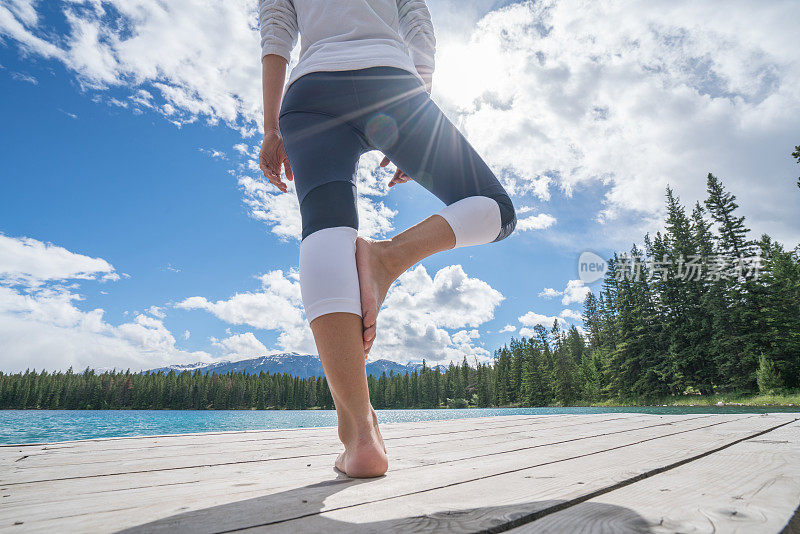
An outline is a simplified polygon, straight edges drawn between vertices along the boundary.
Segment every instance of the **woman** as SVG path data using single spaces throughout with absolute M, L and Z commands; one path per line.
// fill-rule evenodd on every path
M 287 180 L 294 180 L 302 221 L 299 267 L 302 301 L 337 410 L 339 436 L 346 450 L 335 461 L 336 468 L 352 477 L 370 477 L 384 475 L 388 466 L 386 451 L 369 398 L 364 361 L 376 337 L 377 314 L 391 284 L 409 267 L 436 252 L 501 240 L 512 232 L 516 224 L 515 210 L 504 188 L 480 156 L 430 98 L 436 41 L 425 0 L 260 0 L 259 17 L 261 37 L 265 135 L 258 160 L 264 176 L 284 193 L 288 189 L 280 174 L 283 166 Z M 447 204 L 442 210 L 387 241 L 370 241 L 357 236 L 356 171 L 361 153 L 378 149 L 385 155 L 381 167 L 393 163 L 398 167 L 388 186 L 414 180 Z M 292 69 L 283 95 L 286 68 L 299 34 L 302 40 L 299 61 Z

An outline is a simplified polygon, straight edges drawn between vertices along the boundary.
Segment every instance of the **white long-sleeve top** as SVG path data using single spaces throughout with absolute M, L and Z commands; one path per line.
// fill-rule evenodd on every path
M 383 65 L 406 69 L 424 82 L 415 66 L 424 66 L 433 69 L 436 44 L 432 22 L 425 0 L 259 0 L 259 22 L 261 38 L 262 57 L 268 54 L 280 55 L 290 62 L 290 54 L 300 36 L 301 46 L 299 60 L 290 72 L 286 87 L 302 75 L 314 71 L 347 70 Z

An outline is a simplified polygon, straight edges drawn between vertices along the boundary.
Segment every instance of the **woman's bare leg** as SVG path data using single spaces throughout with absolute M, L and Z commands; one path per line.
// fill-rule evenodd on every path
M 456 237 L 449 223 L 441 215 L 433 215 L 388 240 L 380 241 L 369 241 L 359 237 L 356 242 L 356 262 L 358 271 L 363 317 L 363 329 L 364 357 L 366 358 L 375 339 L 377 314 L 389 288 L 396 279 L 409 268 L 423 259 L 435 253 L 453 248 L 456 243 Z
M 383 475 L 389 467 L 386 452 L 378 427 L 376 415 L 370 403 L 363 353 L 362 330 L 362 318 L 352 313 L 338 312 L 319 316 L 310 323 L 324 370 L 337 410 L 339 436 L 346 449 L 335 462 L 336 468 L 352 477 L 373 477 Z
M 368 241 L 358 238 L 356 246 L 356 255 L 364 314 L 364 319 L 352 313 L 339 312 L 322 315 L 312 320 L 310 324 L 328 383 L 337 411 L 339 436 L 346 449 L 334 462 L 337 468 L 352 477 L 373 477 L 383 475 L 388 467 L 387 453 L 378 426 L 377 417 L 370 403 L 365 366 L 365 354 L 374 339 L 377 311 L 393 281 L 408 268 L 431 254 L 452 248 L 455 244 L 455 236 L 449 224 L 440 216 L 434 215 L 387 241 Z M 373 337 L 365 344 L 365 325 Z

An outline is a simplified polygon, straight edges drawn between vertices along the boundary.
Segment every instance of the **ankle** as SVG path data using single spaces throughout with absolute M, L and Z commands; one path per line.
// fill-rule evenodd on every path
M 396 236 L 388 240 L 381 241 L 379 259 L 385 270 L 389 273 L 390 277 L 394 280 L 407 270 L 408 266 L 409 254 L 402 240 L 398 240 Z
M 339 431 L 340 439 L 345 443 L 355 443 L 372 437 L 375 429 L 376 421 L 376 416 L 374 411 L 371 407 L 365 412 L 356 414 L 350 413 L 339 415 Z

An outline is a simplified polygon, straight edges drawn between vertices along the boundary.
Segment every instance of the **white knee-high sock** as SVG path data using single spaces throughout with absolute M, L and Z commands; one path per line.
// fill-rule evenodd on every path
M 309 235 L 301 241 L 299 265 L 301 292 L 306 317 L 309 322 L 322 315 L 335 312 L 348 312 L 361 316 L 360 291 L 355 256 L 355 242 L 358 232 L 350 227 L 341 226 L 319 230 Z
M 489 197 L 481 196 L 471 196 L 444 207 L 438 214 L 444 218 L 452 228 L 456 238 L 455 248 L 489 243 L 495 240 L 501 231 L 502 226 L 500 209 L 498 203 Z

